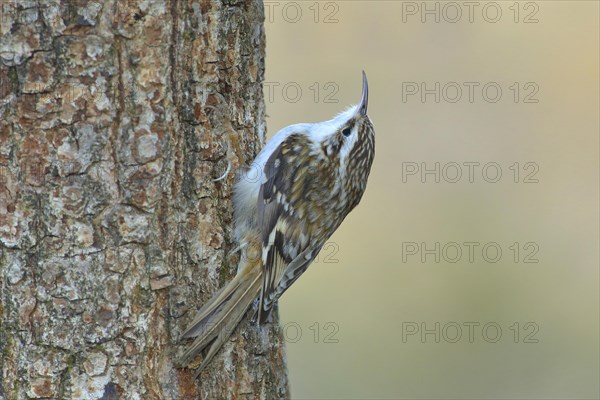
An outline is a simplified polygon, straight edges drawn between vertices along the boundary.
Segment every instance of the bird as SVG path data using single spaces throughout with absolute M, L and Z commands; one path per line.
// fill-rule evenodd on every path
M 310 265 L 326 242 L 360 201 L 365 191 L 375 152 L 375 136 L 372 122 L 367 114 L 368 100 L 368 81 L 364 70 L 362 76 L 362 93 L 359 103 L 350 107 L 330 120 L 316 123 L 301 123 L 288 126 L 280 130 L 269 140 L 250 165 L 238 177 L 233 189 L 234 237 L 242 250 L 236 276 L 204 305 L 179 340 L 195 339 L 177 359 L 180 366 L 189 365 L 203 350 L 208 349 L 195 373 L 196 377 L 206 368 L 246 313 L 258 299 L 257 322 L 262 325 L 268 322 L 272 310 L 280 297 Z

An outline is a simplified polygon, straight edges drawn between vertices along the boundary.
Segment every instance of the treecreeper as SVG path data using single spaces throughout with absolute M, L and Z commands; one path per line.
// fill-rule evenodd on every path
M 193 339 L 176 362 L 181 366 L 186 366 L 201 352 L 206 349 L 202 362 L 196 372 L 196 376 L 206 367 L 229 337 L 246 312 L 258 297 L 259 301 L 257 322 L 262 324 L 268 321 L 272 309 L 280 297 L 306 270 L 326 242 L 346 217 L 360 202 L 366 187 L 375 152 L 375 138 L 373 125 L 367 114 L 368 102 L 368 83 L 364 71 L 361 101 L 328 121 L 316 123 L 300 123 L 283 128 L 274 135 L 256 157 L 251 166 L 240 174 L 234 186 L 233 200 L 234 210 L 234 232 L 241 255 L 236 276 L 202 307 L 179 340 Z M 248 170 L 253 168 L 251 180 Z

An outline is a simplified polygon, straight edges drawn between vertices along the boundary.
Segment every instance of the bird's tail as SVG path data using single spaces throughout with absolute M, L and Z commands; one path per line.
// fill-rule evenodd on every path
M 210 344 L 210 347 L 196 373 L 196 377 L 208 365 L 219 349 L 227 340 L 248 309 L 259 294 L 262 282 L 262 271 L 260 265 L 251 267 L 242 269 L 231 282 L 214 295 L 212 299 L 202 307 L 197 316 L 180 338 L 183 339 L 196 338 L 177 362 L 182 366 L 188 364 L 205 348 Z

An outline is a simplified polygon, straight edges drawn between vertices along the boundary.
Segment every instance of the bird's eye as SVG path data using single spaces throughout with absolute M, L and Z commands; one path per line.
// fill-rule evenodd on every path
M 351 128 L 349 127 L 342 129 L 342 134 L 346 137 L 350 136 L 351 134 Z

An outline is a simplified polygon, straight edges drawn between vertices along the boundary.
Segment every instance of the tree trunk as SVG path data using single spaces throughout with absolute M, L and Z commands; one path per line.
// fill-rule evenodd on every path
M 235 273 L 239 256 L 233 254 L 231 192 L 237 167 L 249 163 L 257 152 L 265 130 L 265 115 L 261 84 L 264 74 L 263 3 L 247 0 L 170 0 L 97 0 L 0 2 L 0 355 L 0 399 L 43 398 L 122 399 L 257 398 L 269 399 L 288 397 L 282 334 L 278 325 L 258 329 L 248 315 L 208 369 L 195 382 L 191 368 L 176 369 L 172 362 L 185 345 L 176 341 L 201 305 Z M 232 169 L 223 180 L 214 181 L 228 170 Z

